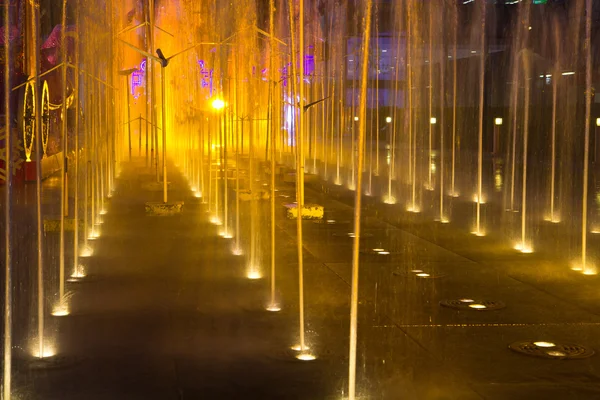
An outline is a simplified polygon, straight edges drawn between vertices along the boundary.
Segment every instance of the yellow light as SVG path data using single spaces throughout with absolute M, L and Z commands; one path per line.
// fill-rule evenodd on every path
M 548 348 L 551 347 L 555 347 L 555 344 L 551 342 L 539 341 L 538 342 L 534 342 L 534 346 L 535 345 L 538 347 Z
M 48 358 L 52 357 L 56 355 L 56 351 L 55 347 L 53 343 L 44 343 L 42 352 L 44 353 L 40 355 L 40 348 L 39 344 L 36 342 L 30 346 L 30 352 L 33 357 L 38 358 Z
M 247 278 L 251 280 L 257 280 L 262 278 L 262 276 L 259 271 L 256 270 L 252 268 L 247 274 Z
M 354 119 L 354 121 L 359 121 L 359 117 L 357 116 L 355 116 Z
M 72 273 L 71 278 L 80 279 L 84 278 L 86 277 L 85 266 L 79 264 L 75 271 Z
M 392 122 L 392 118 L 388 116 L 387 118 L 386 116 L 386 123 L 391 123 Z
M 502 125 L 503 123 L 503 119 L 501 118 L 495 118 L 495 125 Z
M 597 118 L 596 121 L 596 126 L 600 126 L 600 118 Z
M 488 308 L 485 305 L 481 304 L 471 304 L 467 307 L 475 309 L 483 309 Z
M 70 314 L 68 306 L 64 300 L 55 305 L 55 306 L 52 311 L 52 315 L 57 317 L 62 316 L 66 316 Z
M 225 102 L 221 99 L 217 98 L 212 101 L 212 108 L 216 110 L 220 110 L 224 108 L 225 106 Z
M 430 124 L 434 125 L 435 124 L 437 123 L 437 118 L 435 117 L 431 117 L 430 120 Z
M 298 355 L 297 354 L 296 358 L 302 361 L 312 361 L 316 359 L 317 358 L 313 355 L 308 353 L 302 353 Z

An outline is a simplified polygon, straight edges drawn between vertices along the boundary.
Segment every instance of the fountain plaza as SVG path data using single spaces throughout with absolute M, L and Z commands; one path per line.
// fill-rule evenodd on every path
M 307 0 L 126 0 L 17 0 L 2 2 L 2 119 L 0 137 L 2 309 L 2 400 L 157 399 L 600 399 L 600 296 L 600 109 L 594 89 L 600 78 L 600 5 L 593 1 Z

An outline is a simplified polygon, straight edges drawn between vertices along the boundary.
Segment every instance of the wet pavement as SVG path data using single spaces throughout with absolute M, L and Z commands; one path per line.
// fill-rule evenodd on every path
M 285 219 L 284 203 L 292 202 L 293 184 L 279 183 L 277 203 L 277 299 L 283 310 L 274 313 L 264 310 L 269 301 L 269 201 L 261 201 L 255 211 L 257 252 L 263 279 L 247 280 L 251 210 L 248 202 L 241 202 L 242 257 L 231 254 L 234 240 L 218 236 L 221 228 L 209 222 L 208 206 L 193 197 L 183 176 L 172 169 L 170 200 L 185 200 L 184 213 L 174 217 L 148 217 L 144 211 L 144 202 L 160 200 L 161 193 L 142 190 L 138 167 L 125 166 L 102 226 L 102 236 L 93 242 L 94 256 L 82 260 L 89 277 L 69 286 L 71 315 L 64 317 L 47 316 L 47 343 L 56 352 L 55 363 L 33 368 L 29 351 L 36 322 L 32 257 L 32 219 L 21 220 L 16 265 L 29 267 L 16 275 L 21 284 L 15 314 L 15 391 L 24 399 L 343 399 L 347 384 L 351 249 L 353 191 L 324 182 L 308 185 L 307 201 L 325 205 L 327 223 L 304 221 L 304 255 L 306 338 L 316 361 L 297 361 L 290 347 L 298 342 L 298 274 L 295 221 Z M 600 399 L 599 356 L 572 360 L 537 358 L 516 353 L 507 348 L 511 343 L 524 340 L 572 343 L 600 349 L 600 312 L 597 289 L 598 277 L 574 273 L 550 251 L 520 255 L 493 233 L 480 239 L 464 229 L 473 203 L 457 201 L 453 218 L 457 223 L 439 224 L 428 213 L 406 213 L 404 205 L 385 205 L 376 197 L 365 200 L 360 279 L 358 342 L 358 393 L 371 399 Z M 56 233 L 46 233 L 48 310 L 56 293 Z M 458 310 L 441 306 L 440 301 L 466 299 L 502 302 L 506 307 L 494 311 Z M 48 188 L 48 199 L 57 199 Z

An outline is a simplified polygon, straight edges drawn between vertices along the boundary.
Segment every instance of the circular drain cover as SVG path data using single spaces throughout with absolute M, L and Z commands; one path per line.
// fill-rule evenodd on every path
M 461 299 L 444 300 L 440 302 L 440 306 L 462 310 L 489 311 L 501 309 L 506 307 L 504 303 L 500 301 L 488 300 L 482 300 L 466 298 Z
M 352 222 L 348 221 L 340 221 L 332 219 L 321 219 L 319 220 L 315 220 L 311 221 L 315 224 L 332 225 L 338 225 L 349 224 Z
M 594 350 L 581 345 L 573 344 L 559 343 L 536 341 L 521 341 L 510 344 L 509 348 L 514 351 L 526 355 L 545 358 L 558 359 L 578 359 L 591 357 L 594 353 Z
M 447 275 L 443 273 L 437 273 L 428 271 L 420 270 L 413 270 L 408 272 L 404 271 L 395 271 L 392 273 L 394 276 L 398 276 L 407 278 L 428 279 L 437 279 L 442 278 Z
M 348 233 L 344 233 L 336 232 L 332 234 L 332 236 L 337 237 L 341 237 L 354 238 L 354 234 Z M 361 233 L 360 238 L 360 239 L 373 237 L 373 234 L 367 233 Z

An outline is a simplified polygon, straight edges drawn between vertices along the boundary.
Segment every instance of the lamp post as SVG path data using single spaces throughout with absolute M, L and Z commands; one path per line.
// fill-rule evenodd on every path
M 166 83 L 166 68 L 169 62 L 164 56 L 161 50 L 157 49 L 156 51 L 159 58 L 162 69 L 161 70 L 161 112 L 162 138 L 163 144 L 162 148 L 163 152 L 163 202 L 167 204 L 168 198 L 168 192 L 167 188 L 168 184 L 167 179 L 167 163 L 166 165 L 167 144 L 166 131 L 167 133 L 166 124 L 166 95 L 165 91 Z
M 499 141 L 500 127 L 503 123 L 503 119 L 499 117 L 496 117 L 494 121 L 493 146 L 492 155 L 497 155 L 500 150 L 499 147 Z

